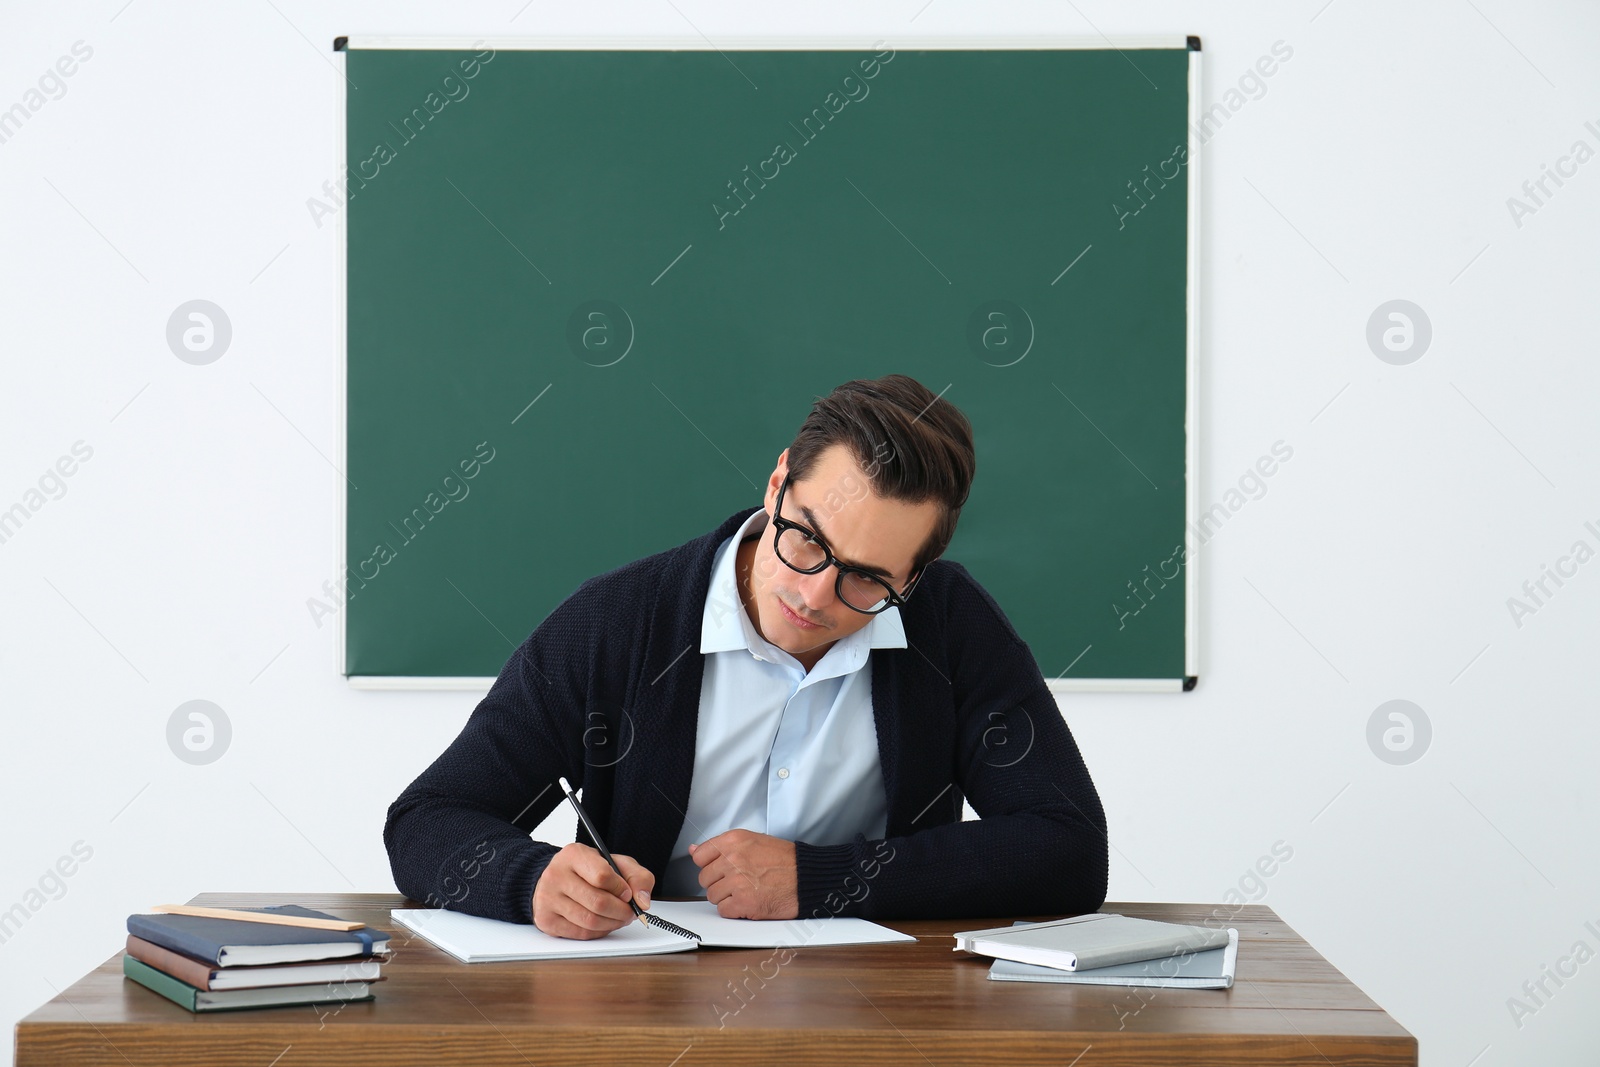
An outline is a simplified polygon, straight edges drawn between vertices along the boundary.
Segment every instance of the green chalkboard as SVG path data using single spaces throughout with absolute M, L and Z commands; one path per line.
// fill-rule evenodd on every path
M 337 204 L 345 243 L 345 673 L 353 679 L 492 677 L 531 629 L 584 579 L 698 535 L 761 498 L 761 487 L 815 397 L 848 379 L 908 372 L 961 408 L 976 428 L 978 478 L 948 556 L 964 564 L 1006 610 L 1048 678 L 1177 681 L 1192 673 L 1182 558 L 1190 468 L 1186 421 L 1191 383 L 1190 48 L 924 48 L 671 50 L 505 47 L 364 47 L 357 38 L 345 49 L 347 200 Z

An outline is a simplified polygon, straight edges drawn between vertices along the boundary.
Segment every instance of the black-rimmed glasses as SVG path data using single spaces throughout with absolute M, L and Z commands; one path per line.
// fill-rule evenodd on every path
M 903 593 L 897 593 L 886 580 L 868 571 L 840 563 L 813 530 L 781 517 L 781 508 L 789 481 L 786 476 L 777 496 L 772 523 L 774 527 L 774 545 L 777 556 L 786 565 L 799 573 L 816 574 L 831 566 L 837 567 L 836 594 L 841 603 L 852 610 L 869 615 L 903 605 L 914 589 L 920 574 L 914 575 Z

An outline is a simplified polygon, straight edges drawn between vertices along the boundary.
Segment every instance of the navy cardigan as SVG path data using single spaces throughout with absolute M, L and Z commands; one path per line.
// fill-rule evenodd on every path
M 629 855 L 654 873 L 664 870 L 683 823 L 690 791 L 704 656 L 697 651 L 713 555 L 754 509 L 747 509 L 704 536 L 586 581 L 548 616 L 512 655 L 455 740 L 390 806 L 383 834 L 397 888 L 416 901 L 506 921 L 530 923 L 534 883 L 559 846 L 530 839 L 532 831 L 564 800 L 555 779 L 563 775 L 574 785 L 612 852 Z M 991 597 L 962 566 L 943 560 L 932 563 L 901 614 L 909 648 L 871 651 L 872 704 L 887 801 L 886 839 L 819 846 L 796 843 L 800 917 L 931 918 L 1085 913 L 1099 909 L 1107 891 L 1108 841 L 1102 805 L 1080 753 L 1028 648 Z M 981 818 L 962 822 L 963 797 Z M 579 825 L 576 840 L 593 843 Z

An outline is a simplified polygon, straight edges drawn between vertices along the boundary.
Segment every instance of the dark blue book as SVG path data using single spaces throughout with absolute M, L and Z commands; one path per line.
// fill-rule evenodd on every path
M 132 914 L 127 919 L 127 932 L 145 940 L 193 958 L 208 961 L 220 967 L 288 963 L 337 958 L 383 956 L 388 952 L 389 933 L 369 927 L 350 931 L 336 931 L 217 918 L 164 914 Z M 340 918 L 296 905 L 284 905 L 265 908 L 247 908 L 238 910 L 324 919 Z

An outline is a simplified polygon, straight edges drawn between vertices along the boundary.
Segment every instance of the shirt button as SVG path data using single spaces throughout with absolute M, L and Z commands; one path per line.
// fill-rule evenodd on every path
M 788 779 L 790 771 L 786 768 L 780 768 L 777 772 L 777 776 L 781 779 Z

